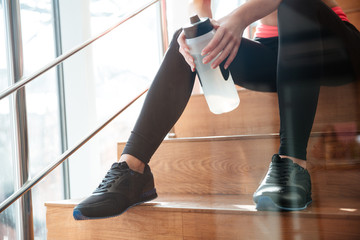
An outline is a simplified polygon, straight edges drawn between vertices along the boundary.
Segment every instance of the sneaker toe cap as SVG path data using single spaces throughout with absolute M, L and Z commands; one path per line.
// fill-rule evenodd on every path
M 280 206 L 289 208 L 298 207 L 302 207 L 306 205 L 306 194 L 302 189 L 286 188 L 270 187 L 272 188 L 266 188 L 254 194 L 254 201 L 257 202 L 257 200 L 261 197 L 266 196 L 270 198 L 276 204 Z
M 76 219 L 75 214 L 81 216 L 79 217 L 88 218 L 100 218 L 114 216 L 119 214 L 126 209 L 127 204 L 126 201 L 122 200 L 123 201 L 119 201 L 114 197 L 108 197 L 92 195 L 77 205 L 74 209 L 74 216 Z

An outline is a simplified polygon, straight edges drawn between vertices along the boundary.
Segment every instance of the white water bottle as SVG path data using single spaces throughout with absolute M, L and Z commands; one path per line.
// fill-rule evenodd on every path
M 197 74 L 199 78 L 204 94 L 206 100 L 211 112 L 219 114 L 231 111 L 235 109 L 239 105 L 240 101 L 239 97 L 232 78 L 230 72 L 222 67 L 218 67 L 215 69 L 210 68 L 211 62 L 207 64 L 203 64 L 203 58 L 206 57 L 201 55 L 201 52 L 214 36 L 215 32 L 209 18 L 201 19 L 196 15 L 190 18 L 191 24 L 190 26 L 184 28 L 185 38 L 186 36 L 186 42 L 190 48 L 190 53 L 194 59 Z

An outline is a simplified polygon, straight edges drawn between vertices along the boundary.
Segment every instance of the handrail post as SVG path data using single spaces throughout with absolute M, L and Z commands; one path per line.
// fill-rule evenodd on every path
M 67 126 L 66 119 L 65 89 L 63 63 L 61 63 L 56 67 L 57 74 L 59 110 L 61 138 L 61 148 L 63 154 L 68 148 Z M 56 58 L 63 54 L 62 46 L 62 42 L 60 20 L 60 11 L 59 0 L 52 0 L 52 9 L 54 21 L 54 32 L 55 44 Z M 70 184 L 69 167 L 69 163 L 68 159 L 63 162 L 63 174 L 64 196 L 65 199 L 70 199 Z
M 10 71 L 10 78 L 13 84 L 21 79 L 23 72 L 23 52 L 21 27 L 20 8 L 19 0 L 5 0 L 5 7 L 7 35 L 9 67 Z M 29 159 L 28 142 L 27 119 L 25 92 L 24 88 L 17 91 L 13 99 L 15 107 L 15 112 L 13 115 L 15 122 L 15 143 L 17 147 L 16 156 L 18 160 L 18 185 L 22 186 L 29 179 Z M 20 234 L 20 238 L 24 240 L 30 240 L 34 239 L 32 203 L 31 192 L 29 191 L 20 199 Z

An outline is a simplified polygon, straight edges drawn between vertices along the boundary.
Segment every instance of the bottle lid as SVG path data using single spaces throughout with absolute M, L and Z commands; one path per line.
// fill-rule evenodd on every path
M 195 15 L 190 18 L 190 26 L 187 26 L 182 29 L 184 29 L 185 37 L 188 39 L 197 37 L 205 34 L 213 30 L 213 27 L 211 23 L 209 18 L 203 18 L 201 19 L 197 16 L 199 15 Z

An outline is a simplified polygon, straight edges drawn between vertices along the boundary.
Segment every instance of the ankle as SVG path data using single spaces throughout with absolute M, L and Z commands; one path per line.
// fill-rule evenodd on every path
M 127 154 L 123 154 L 118 161 L 121 162 L 125 161 L 131 170 L 132 170 L 139 173 L 143 174 L 145 166 L 145 165 L 142 161 L 135 157 L 131 155 Z
M 281 158 L 287 158 L 292 160 L 292 161 L 305 169 L 307 169 L 307 164 L 306 160 L 301 159 L 289 156 L 284 155 L 280 155 Z

